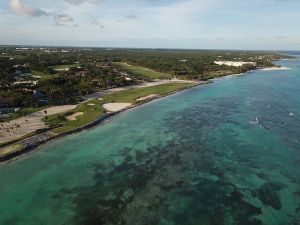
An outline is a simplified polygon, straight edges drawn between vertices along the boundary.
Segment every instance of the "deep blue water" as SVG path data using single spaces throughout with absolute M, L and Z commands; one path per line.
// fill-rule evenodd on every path
M 35 151 L 14 161 L 0 165 L 0 225 L 60 225 L 118 224 L 135 225 L 247 225 L 300 225 L 300 61 L 297 59 L 277 62 L 292 69 L 276 71 L 254 71 L 242 76 L 233 76 L 220 79 L 211 84 L 191 89 L 120 114 L 102 125 L 90 130 L 48 143 Z

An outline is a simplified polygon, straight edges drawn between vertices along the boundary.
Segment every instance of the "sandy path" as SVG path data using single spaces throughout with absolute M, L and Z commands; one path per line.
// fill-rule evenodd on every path
M 0 123 L 0 144 L 3 143 L 22 137 L 33 132 L 34 132 L 39 129 L 43 129 L 48 127 L 43 121 L 43 117 L 44 119 L 46 115 L 48 116 L 60 113 L 66 112 L 75 108 L 77 106 L 75 105 L 65 105 L 61 106 L 56 106 L 52 107 L 30 114 L 25 117 L 21 117 L 16 119 L 9 122 Z M 47 114 L 45 114 L 45 110 L 47 111 Z

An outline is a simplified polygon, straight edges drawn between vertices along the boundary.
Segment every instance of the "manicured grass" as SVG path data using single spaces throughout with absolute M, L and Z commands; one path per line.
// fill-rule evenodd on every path
M 59 77 L 61 75 L 54 74 L 50 74 L 46 72 L 36 71 L 31 71 L 31 74 L 35 76 L 39 76 L 40 78 L 38 79 L 50 79 L 55 77 Z
M 54 126 L 62 125 L 62 127 L 56 128 L 55 127 L 52 131 L 56 133 L 60 133 L 74 129 L 80 127 L 93 121 L 99 117 L 100 116 L 105 114 L 104 108 L 103 110 L 102 107 L 102 102 L 96 99 L 93 99 L 93 100 L 83 103 L 79 105 L 74 109 L 66 113 L 59 114 L 50 116 L 46 119 L 44 120 L 51 126 L 56 127 Z M 76 120 L 72 121 L 67 120 L 66 117 L 67 117 L 77 112 L 83 112 L 83 115 L 76 117 Z M 96 104 L 93 106 L 87 104 L 89 104 Z
M 70 111 L 66 113 L 49 116 L 45 121 L 53 127 L 61 126 L 63 127 L 55 128 L 52 131 L 55 133 L 60 133 L 72 130 L 79 127 L 83 126 L 93 121 L 107 112 L 103 109 L 102 105 L 106 103 L 120 102 L 125 103 L 131 103 L 135 104 L 138 98 L 147 96 L 151 94 L 164 95 L 175 91 L 182 90 L 192 85 L 191 84 L 185 83 L 169 83 L 171 84 L 166 84 L 149 87 L 138 88 L 126 90 L 114 93 L 103 97 L 103 100 L 95 99 L 89 101 L 78 105 L 75 109 Z M 70 121 L 65 118 L 77 112 L 83 112 L 83 115 L 76 117 L 76 120 Z M 93 106 L 87 105 L 89 104 L 96 104 Z
M 50 75 L 45 73 L 44 73 L 40 71 L 31 71 L 31 75 L 32 74 L 36 76 L 43 77 Z
M 69 70 L 71 68 L 75 68 L 79 66 L 79 64 L 70 64 L 68 65 L 64 65 L 50 66 L 49 68 L 53 69 L 54 70 Z
M 169 74 L 167 74 L 159 72 L 149 69 L 137 66 L 130 65 L 125 63 L 115 63 L 126 70 L 130 71 L 131 72 L 142 76 L 151 80 L 158 79 L 169 79 L 173 77 Z
M 172 92 L 184 89 L 192 85 L 189 83 L 167 83 L 169 84 L 165 84 L 149 87 L 131 89 L 113 93 L 113 94 L 102 97 L 105 101 L 105 103 L 121 102 L 128 103 L 136 103 L 136 99 L 150 95 L 150 94 L 165 95 Z

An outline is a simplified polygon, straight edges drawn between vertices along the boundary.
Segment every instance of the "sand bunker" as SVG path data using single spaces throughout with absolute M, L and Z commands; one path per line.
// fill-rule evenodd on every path
M 75 121 L 77 118 L 78 117 L 84 114 L 83 112 L 77 112 L 73 114 L 67 117 L 66 116 L 67 120 L 71 121 Z
M 104 104 L 103 107 L 105 109 L 110 112 L 116 112 L 124 109 L 132 105 L 131 103 L 106 103 L 108 104 Z
M 149 100 L 157 97 L 158 96 L 160 95 L 156 94 L 150 94 L 150 95 L 136 99 L 136 101 L 140 101 Z

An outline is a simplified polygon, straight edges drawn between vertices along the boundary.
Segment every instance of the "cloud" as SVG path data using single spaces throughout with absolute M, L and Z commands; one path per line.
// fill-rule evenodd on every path
M 138 18 L 138 16 L 136 14 L 132 13 L 126 16 L 127 19 L 133 19 L 133 20 Z
M 290 38 L 287 36 L 277 36 L 273 39 L 280 40 L 282 40 Z
M 157 7 L 153 7 L 147 11 L 149 13 L 142 13 L 143 17 L 147 17 L 148 21 L 151 17 L 152 22 L 161 25 L 157 27 L 161 35 L 165 35 L 166 37 L 173 36 L 177 38 L 187 36 L 194 37 L 198 36 L 199 32 L 205 25 L 202 19 L 205 15 L 209 14 L 214 9 L 218 7 L 219 0 L 208 0 L 210 1 L 202 0 L 182 0 L 180 1 L 168 2 L 168 4 L 161 5 Z
M 20 0 L 10 0 L 10 6 L 13 11 L 18 14 L 22 16 L 34 17 L 45 16 L 49 15 L 50 14 L 41 9 L 36 8 L 26 5 L 22 4 Z
M 202 13 L 206 11 L 214 5 L 219 0 L 210 0 L 209 2 L 201 0 L 187 0 L 185 1 L 179 1 L 169 5 L 163 6 L 159 8 L 159 13 L 166 15 L 168 17 L 172 18 L 172 15 L 178 17 L 184 17 L 188 15 L 200 13 Z
M 72 5 L 79 5 L 85 3 L 98 4 L 103 2 L 105 0 L 63 0 L 66 2 Z
M 75 22 L 74 18 L 71 16 L 67 14 L 58 14 L 54 15 L 55 26 L 59 26 L 74 27 L 78 26 Z
M 95 19 L 91 20 L 90 24 L 97 26 L 99 26 L 101 28 L 105 28 L 105 26 L 99 21 Z
M 41 9 L 22 4 L 20 0 L 10 0 L 10 6 L 13 11 L 18 14 L 22 16 L 30 17 L 49 16 L 53 17 L 55 26 L 61 26 L 74 27 L 78 26 L 75 22 L 74 18 L 71 16 L 67 14 L 63 13 L 59 13 L 47 12 Z

